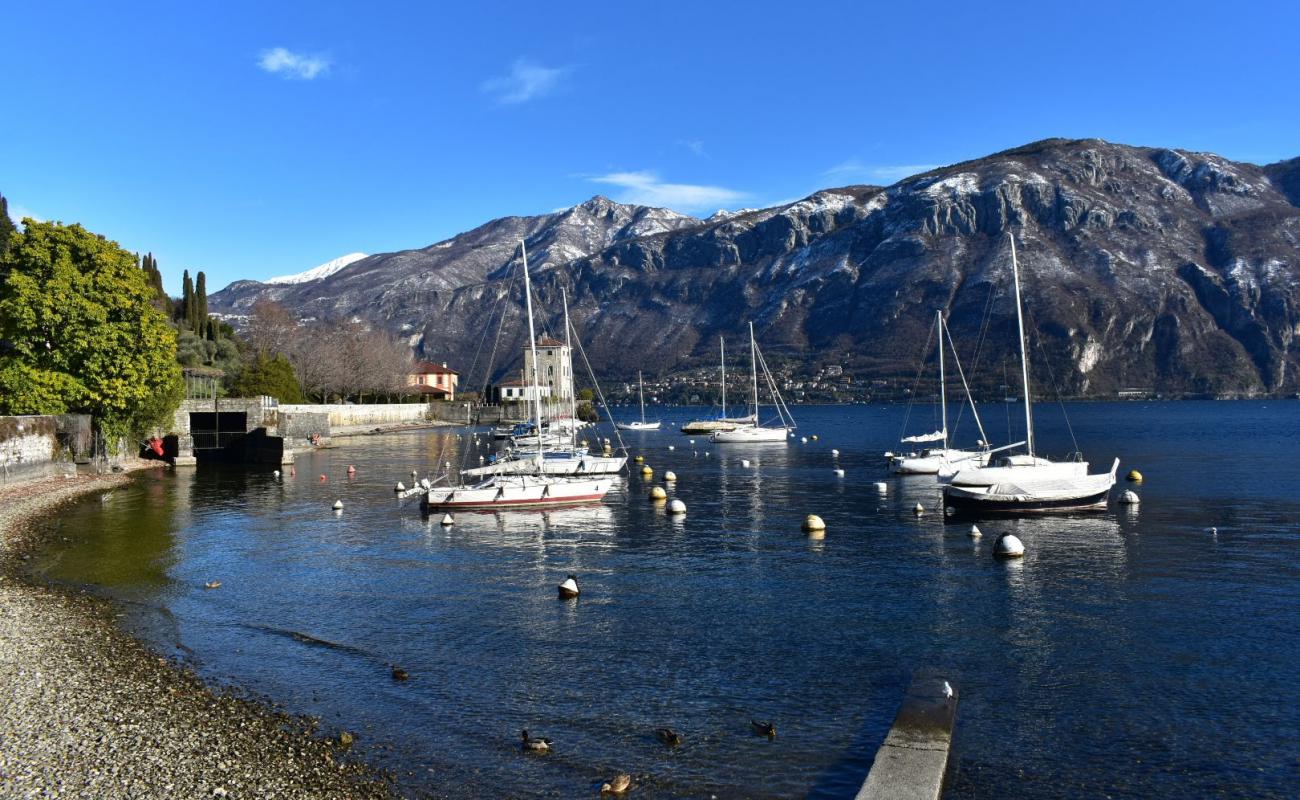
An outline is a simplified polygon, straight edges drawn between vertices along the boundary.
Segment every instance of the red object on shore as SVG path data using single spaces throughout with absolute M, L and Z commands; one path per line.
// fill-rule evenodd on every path
M 320 482 L 324 482 L 327 480 L 327 476 L 325 474 L 321 474 L 319 477 Z
M 349 465 L 347 469 L 348 475 L 355 474 L 357 470 L 356 469 L 354 465 Z
M 153 437 L 148 440 L 148 447 L 156 456 L 161 457 L 164 455 L 163 440 L 158 437 Z

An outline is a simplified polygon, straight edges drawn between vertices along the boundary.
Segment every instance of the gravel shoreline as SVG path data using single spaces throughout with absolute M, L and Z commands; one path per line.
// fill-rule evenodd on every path
M 30 521 L 74 497 L 119 486 L 131 479 L 125 474 L 46 479 L 0 490 L 0 797 L 150 798 L 155 797 L 384 798 L 396 796 L 389 777 L 343 756 L 344 746 L 313 736 L 311 719 L 279 713 L 263 704 L 212 691 L 190 672 L 157 655 L 117 627 L 112 607 L 99 598 L 27 583 L 18 566 L 27 549 L 37 544 Z M 138 462 L 134 467 L 156 466 L 155 462 Z

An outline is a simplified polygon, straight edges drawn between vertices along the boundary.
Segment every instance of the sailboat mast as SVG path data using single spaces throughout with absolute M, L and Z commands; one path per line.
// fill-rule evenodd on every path
M 570 393 L 570 419 L 569 424 L 570 430 L 571 448 L 575 450 L 577 446 L 576 389 L 576 380 L 574 375 L 572 353 L 570 325 L 567 302 L 567 292 L 565 288 L 561 287 L 564 316 L 566 350 L 568 351 L 568 377 Z M 563 385 L 563 375 L 560 383 Z
M 725 361 L 725 341 L 724 337 L 720 336 L 720 353 L 721 373 L 722 381 L 721 385 L 722 395 L 722 416 L 725 420 L 727 416 L 726 401 L 726 384 Z
M 529 335 L 529 344 L 534 374 L 533 389 L 535 404 L 535 421 L 538 446 L 538 463 L 541 464 L 543 459 L 542 424 L 542 410 L 539 381 L 539 366 L 536 345 L 530 282 L 527 264 L 525 241 L 521 240 L 521 251 L 523 266 L 524 283 Z
M 1014 234 L 1009 231 L 1013 271 L 1013 278 L 1022 368 L 1023 396 L 1026 425 L 1026 441 L 1028 453 L 1032 458 L 1034 454 L 1034 442 L 1031 409 L 1030 391 L 1027 362 L 1027 352 L 1021 303 L 1021 296 L 1015 245 Z
M 749 324 L 749 328 L 751 336 L 751 348 L 753 391 L 754 425 L 758 427 L 759 421 L 758 387 L 757 380 L 757 360 L 756 345 L 752 320 Z
M 642 373 L 639 369 L 638 374 L 638 379 L 641 421 L 643 425 L 645 422 L 644 399 L 643 382 Z
M 941 408 L 941 417 L 944 449 L 948 449 L 948 438 L 946 404 L 946 383 L 944 357 L 942 311 L 936 310 L 936 329 L 938 344 L 938 355 Z

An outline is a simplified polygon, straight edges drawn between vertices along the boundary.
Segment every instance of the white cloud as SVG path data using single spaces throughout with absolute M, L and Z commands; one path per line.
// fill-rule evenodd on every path
M 7 206 L 9 216 L 15 225 L 21 225 L 23 217 L 28 217 L 38 222 L 44 221 L 44 219 L 27 208 L 23 206 L 8 203 Z
M 257 65 L 266 72 L 279 75 L 285 79 L 312 80 L 328 73 L 331 64 L 329 60 L 321 55 L 313 56 L 294 52 L 282 47 L 276 47 L 262 52 Z
M 501 104 L 517 104 L 550 94 L 559 86 L 561 80 L 572 70 L 568 67 L 545 67 L 525 59 L 519 59 L 514 62 L 509 75 L 486 80 L 481 85 L 481 90 L 495 97 L 496 101 Z
M 632 171 L 611 173 L 587 178 L 592 182 L 616 186 L 624 189 L 615 199 L 620 202 L 669 208 L 679 211 L 711 210 L 740 203 L 748 197 L 746 193 L 722 187 L 662 182 L 655 173 L 647 171 Z
M 881 183 L 893 183 L 908 177 L 935 169 L 938 165 L 927 164 L 911 165 L 868 165 L 855 158 L 851 158 L 824 171 L 822 176 L 845 179 L 859 179 L 864 178 Z

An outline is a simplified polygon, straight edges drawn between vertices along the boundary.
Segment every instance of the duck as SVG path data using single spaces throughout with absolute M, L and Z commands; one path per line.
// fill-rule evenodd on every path
M 676 747 L 681 745 L 683 740 L 680 734 L 669 728 L 658 728 L 655 732 L 656 738 L 665 745 L 672 747 Z
M 751 720 L 751 727 L 755 735 L 765 736 L 769 738 L 775 738 L 776 734 L 776 729 L 773 723 L 765 721 L 763 722 Z
M 632 779 L 630 775 L 625 773 L 620 773 L 602 785 L 600 790 L 602 794 L 621 794 L 627 792 L 632 786 Z
M 391 675 L 394 681 L 403 681 L 408 680 L 409 674 L 402 667 L 393 666 L 391 670 Z
M 213 589 L 217 589 L 221 587 L 221 581 L 217 580 L 212 580 L 204 584 L 204 588 L 209 590 Z
M 525 751 L 538 752 L 548 752 L 551 748 L 552 740 L 540 737 L 535 738 L 530 736 L 528 730 L 521 730 L 522 747 Z

